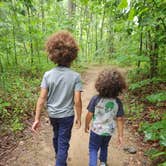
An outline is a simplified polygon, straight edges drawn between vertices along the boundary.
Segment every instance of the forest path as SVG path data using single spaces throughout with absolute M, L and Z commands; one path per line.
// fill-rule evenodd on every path
M 10 160 L 7 161 L 6 166 L 54 166 L 54 151 L 52 145 L 52 129 L 46 117 L 43 117 L 41 126 L 39 134 L 33 136 L 28 139 L 21 141 L 16 149 L 11 154 Z M 84 126 L 85 116 L 87 112 L 86 108 L 91 98 L 96 92 L 94 88 L 94 83 L 98 74 L 105 67 L 91 67 L 83 74 L 84 90 L 82 94 L 83 107 L 82 126 L 80 130 L 73 128 L 72 133 L 68 158 L 68 166 L 88 166 L 88 150 L 89 134 L 84 132 Z M 143 155 L 142 149 L 137 145 L 136 141 L 135 134 L 130 132 L 126 127 L 124 131 L 125 139 L 125 147 L 127 145 L 136 147 L 137 151 L 137 154 L 130 154 L 126 153 L 123 149 L 118 150 L 116 141 L 117 135 L 115 134 L 110 142 L 109 148 L 108 159 L 108 166 L 147 166 L 146 161 Z

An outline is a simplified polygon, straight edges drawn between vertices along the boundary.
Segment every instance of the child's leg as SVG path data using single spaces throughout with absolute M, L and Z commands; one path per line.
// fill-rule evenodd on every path
M 99 157 L 100 161 L 101 162 L 102 162 L 106 163 L 107 161 L 107 159 L 108 145 L 111 138 L 111 136 L 103 136 L 101 145 L 100 150 L 100 159 Z
M 51 125 L 53 126 L 53 144 L 55 152 L 55 154 L 57 154 L 58 148 L 58 127 L 59 129 L 58 119 L 56 118 L 50 118 Z
M 68 154 L 69 144 L 69 143 L 71 136 L 71 131 L 73 124 L 74 120 L 74 116 L 70 116 L 72 117 L 60 118 L 59 124 L 58 137 L 58 151 L 56 159 L 56 166 L 65 166 L 67 165 L 66 162 Z
M 101 142 L 101 136 L 100 136 L 96 134 L 92 131 L 90 133 L 89 149 L 89 166 L 97 166 L 97 155 Z

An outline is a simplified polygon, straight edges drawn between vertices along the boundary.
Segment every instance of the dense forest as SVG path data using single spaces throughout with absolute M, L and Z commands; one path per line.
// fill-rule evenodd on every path
M 38 95 L 39 87 L 43 73 L 54 66 L 47 58 L 44 48 L 44 43 L 49 35 L 59 30 L 67 30 L 73 33 L 79 44 L 80 50 L 77 61 L 71 66 L 80 72 L 85 71 L 90 66 L 98 64 L 103 65 L 118 66 L 126 69 L 128 76 L 128 90 L 124 97 L 126 102 L 125 106 L 127 114 L 127 122 L 134 131 L 138 131 L 143 140 L 150 145 L 149 149 L 146 153 L 154 162 L 161 166 L 166 166 L 166 69 L 166 1 L 162 0 L 66 0 L 1 0 L 0 3 L 0 95 L 0 135 L 2 139 L 7 135 L 14 135 L 16 138 L 18 133 L 27 128 L 29 121 L 32 117 Z

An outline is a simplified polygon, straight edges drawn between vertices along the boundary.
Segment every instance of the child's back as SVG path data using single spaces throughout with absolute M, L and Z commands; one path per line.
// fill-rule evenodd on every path
M 42 88 L 49 88 L 48 95 L 47 105 L 47 109 L 49 116 L 49 117 L 56 118 L 61 118 L 74 115 L 74 108 L 73 110 L 74 102 L 74 97 L 73 99 L 74 93 L 76 90 L 80 91 L 82 87 L 80 77 L 80 75 L 76 72 L 67 67 L 63 66 L 58 66 L 48 71 L 44 74 L 44 76 L 41 85 Z
M 121 102 L 118 98 L 114 99 L 108 98 L 103 98 L 99 96 L 94 96 L 91 101 L 93 102 L 93 99 L 95 104 L 95 105 L 91 130 L 97 134 L 104 136 L 109 136 L 113 134 L 116 126 L 116 117 L 122 116 L 124 113 L 123 109 L 122 109 Z M 89 107 L 91 107 L 89 104 L 88 110 L 92 109 Z M 120 107 L 121 109 L 119 109 Z

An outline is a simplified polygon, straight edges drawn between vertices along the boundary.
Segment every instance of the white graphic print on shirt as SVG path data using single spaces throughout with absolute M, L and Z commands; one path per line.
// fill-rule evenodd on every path
M 118 110 L 118 105 L 115 99 L 109 99 L 101 98 L 100 100 L 95 107 L 95 109 L 92 124 L 92 131 L 99 135 L 108 136 L 112 135 L 114 132 L 116 126 L 116 122 L 115 121 Z

